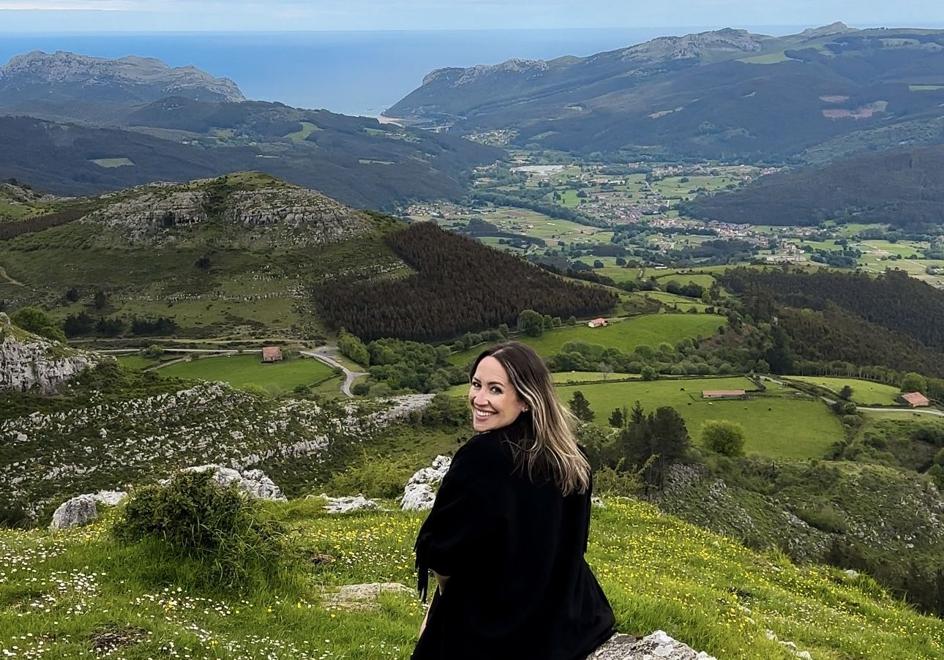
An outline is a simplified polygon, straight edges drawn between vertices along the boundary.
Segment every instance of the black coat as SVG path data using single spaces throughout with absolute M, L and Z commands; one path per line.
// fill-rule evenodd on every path
M 438 492 L 435 504 L 421 528 L 415 546 L 421 596 L 425 599 L 428 570 L 450 577 L 443 593 L 435 592 L 425 630 L 412 654 L 412 660 L 582 660 L 613 633 L 614 617 L 608 601 L 584 559 L 587 543 L 591 508 L 590 491 L 563 496 L 552 480 L 531 480 L 515 467 L 511 443 L 515 441 L 505 429 L 478 434 L 458 450 Z

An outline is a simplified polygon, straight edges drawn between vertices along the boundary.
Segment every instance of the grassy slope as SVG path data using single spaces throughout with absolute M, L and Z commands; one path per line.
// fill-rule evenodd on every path
M 715 418 L 741 423 L 746 432 L 746 452 L 778 458 L 801 459 L 822 457 L 831 444 L 842 438 L 842 428 L 836 417 L 819 401 L 796 397 L 789 391 L 771 388 L 763 395 L 752 395 L 751 400 L 707 401 L 700 398 L 703 389 L 750 389 L 755 386 L 742 376 L 732 378 L 643 381 L 567 386 L 558 387 L 558 393 L 563 400 L 568 401 L 578 389 L 584 393 L 596 415 L 596 422 L 604 425 L 612 410 L 623 406 L 632 407 L 634 401 L 639 400 L 645 409 L 650 411 L 660 406 L 673 406 L 683 417 L 694 442 L 698 442 L 702 423 Z
M 290 392 L 296 385 L 317 385 L 333 377 L 333 372 L 331 368 L 316 359 L 295 358 L 269 364 L 262 364 L 260 354 L 247 354 L 224 357 L 207 358 L 177 363 L 161 369 L 158 373 L 164 376 L 224 381 L 237 388 L 252 385 L 261 387 L 273 394 Z
M 581 341 L 619 349 L 630 352 L 637 346 L 645 344 L 655 347 L 664 342 L 675 343 L 688 337 L 695 338 L 713 335 L 725 322 L 724 317 L 715 315 L 693 314 L 653 314 L 613 321 L 607 328 L 590 328 L 585 325 L 557 328 L 535 338 L 521 335 L 515 339 L 528 344 L 544 357 L 548 357 L 559 351 L 564 344 L 571 341 Z M 450 356 L 452 364 L 466 365 L 481 351 L 479 347 Z
M 136 628 L 141 640 L 120 650 L 120 656 L 128 659 L 155 657 L 408 658 L 423 612 L 414 595 L 386 595 L 374 611 L 346 611 L 320 601 L 321 586 L 384 581 L 412 584 L 412 541 L 424 514 L 384 513 L 332 517 L 320 513 L 315 499 L 270 506 L 292 528 L 291 544 L 304 555 L 329 553 L 336 561 L 317 565 L 303 561 L 280 585 L 238 597 L 197 591 L 193 587 L 193 567 L 134 548 L 118 547 L 104 532 L 104 525 L 63 533 L 0 531 L 0 649 L 26 658 L 44 648 L 48 657 L 93 656 L 92 644 L 102 630 Z M 867 577 L 849 578 L 838 570 L 795 566 L 778 554 L 759 554 L 726 539 L 659 513 L 654 507 L 629 500 L 606 500 L 606 508 L 595 510 L 588 559 L 613 606 L 620 631 L 641 636 L 659 628 L 694 647 L 723 658 L 791 658 L 793 653 L 767 638 L 767 629 L 821 660 L 858 657 L 931 658 L 944 654 L 944 621 L 919 615 L 886 595 Z
M 884 384 L 862 380 L 836 377 L 813 376 L 791 376 L 790 379 L 811 383 L 826 388 L 836 394 L 847 384 L 853 389 L 852 400 L 858 404 L 865 405 L 898 405 L 897 397 L 901 394 L 899 388 Z

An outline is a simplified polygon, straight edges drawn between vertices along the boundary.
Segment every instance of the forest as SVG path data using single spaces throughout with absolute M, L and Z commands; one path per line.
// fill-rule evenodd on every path
M 418 223 L 388 236 L 386 240 L 395 253 L 417 272 L 401 279 L 354 281 L 339 277 L 317 286 L 314 291 L 314 299 L 321 317 L 332 327 L 343 328 L 365 340 L 387 337 L 425 341 L 448 339 L 467 332 L 516 323 L 520 310 L 529 308 L 551 316 L 586 316 L 605 313 L 614 307 L 618 299 L 615 294 L 600 287 L 569 282 L 514 256 L 493 250 L 471 239 L 444 231 L 432 223 Z

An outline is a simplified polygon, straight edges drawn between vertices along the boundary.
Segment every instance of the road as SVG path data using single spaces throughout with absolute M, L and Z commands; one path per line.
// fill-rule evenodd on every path
M 300 351 L 300 354 L 314 358 L 328 365 L 342 370 L 345 375 L 345 379 L 341 386 L 341 390 L 346 396 L 350 397 L 354 396 L 350 389 L 355 379 L 361 376 L 368 375 L 366 372 L 359 372 L 351 371 L 334 357 L 338 352 L 336 347 L 332 345 L 326 345 L 317 348 L 313 351 Z

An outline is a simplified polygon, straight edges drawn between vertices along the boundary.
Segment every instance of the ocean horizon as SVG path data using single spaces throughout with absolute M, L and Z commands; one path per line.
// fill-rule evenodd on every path
M 111 59 L 129 55 L 158 58 L 172 67 L 194 65 L 213 76 L 231 78 L 249 99 L 281 102 L 295 107 L 324 109 L 348 115 L 377 116 L 420 85 L 424 76 L 434 69 L 498 63 L 510 59 L 551 59 L 565 55 L 582 56 L 629 46 L 658 37 L 715 29 L 711 27 L 507 30 L 265 32 L 120 33 L 0 34 L 0 64 L 17 55 L 37 50 L 53 52 L 58 50 Z M 780 35 L 802 30 L 802 26 L 748 26 L 751 32 Z

